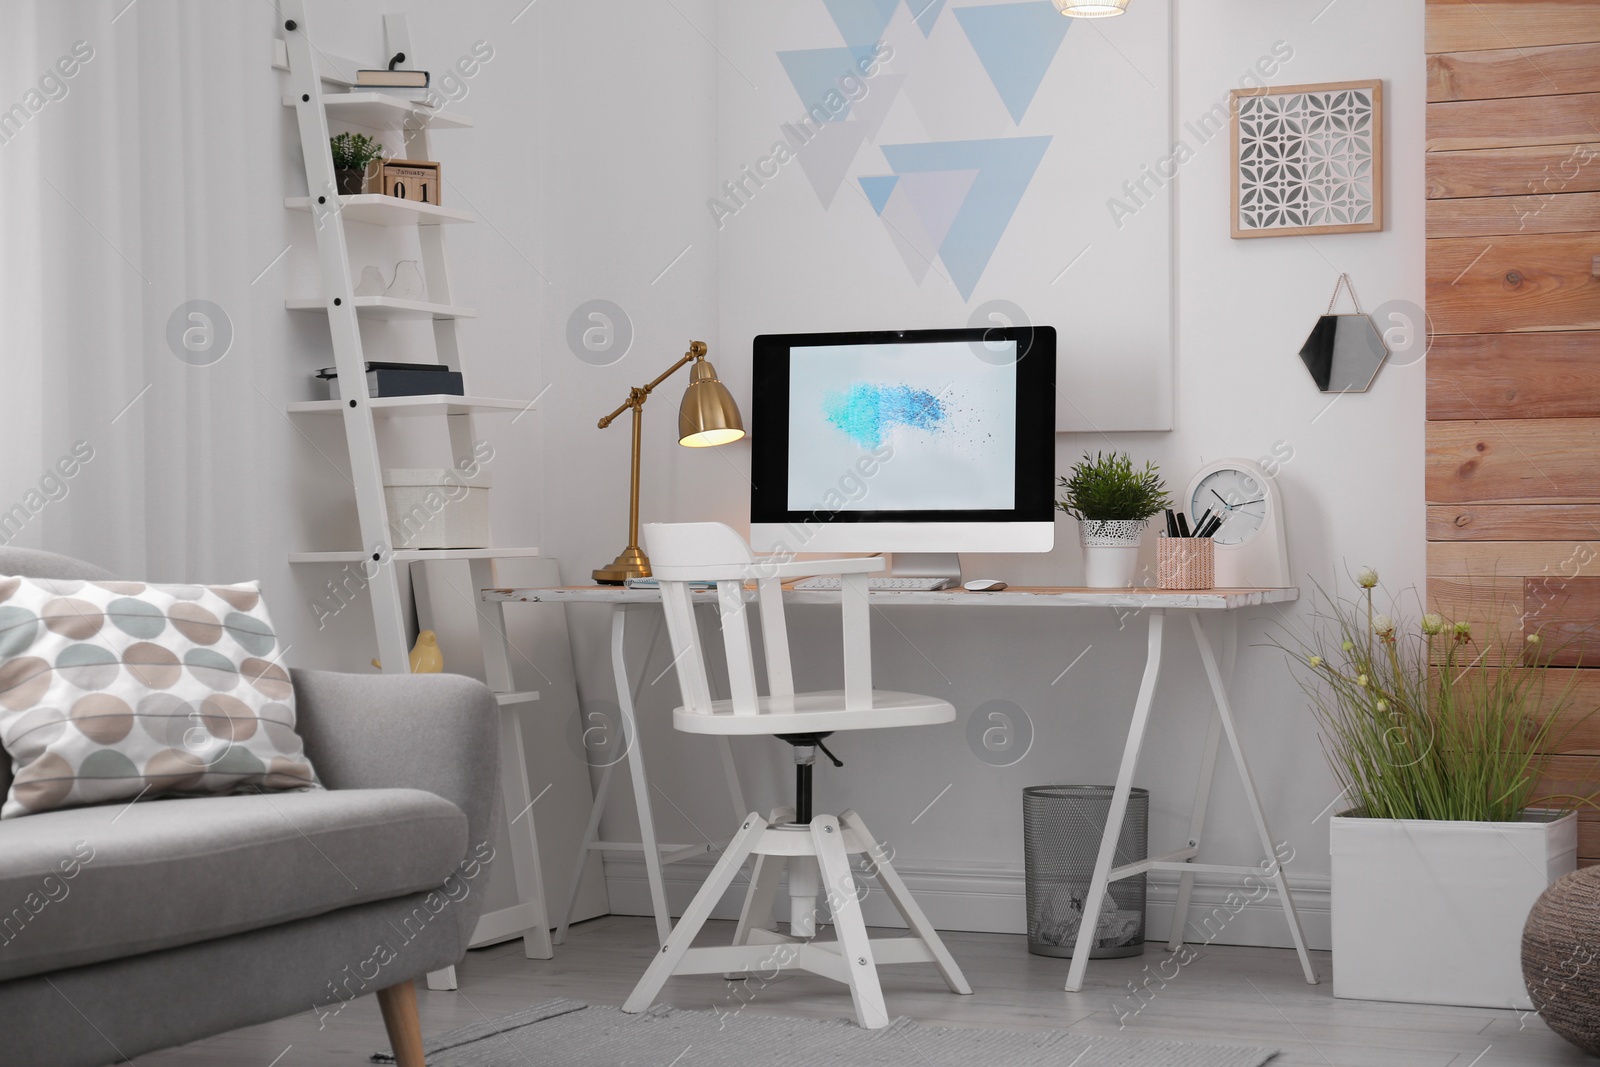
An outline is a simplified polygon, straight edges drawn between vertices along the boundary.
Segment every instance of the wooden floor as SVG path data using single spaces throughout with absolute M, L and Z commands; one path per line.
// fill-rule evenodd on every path
M 1435 1007 L 1334 1000 L 1328 953 L 1313 954 L 1322 984 L 1305 984 L 1293 951 L 1225 946 L 1204 947 L 1163 986 L 1153 978 L 1142 1011 L 1127 985 L 1156 973 L 1169 955 L 1153 944 L 1142 958 L 1094 961 L 1082 993 L 1062 992 L 1068 961 L 1031 956 L 1021 936 L 950 932 L 947 943 L 975 990 L 973 996 L 950 995 L 929 965 L 898 966 L 881 971 L 889 1012 L 933 1025 L 1042 1029 L 1271 1046 L 1281 1050 L 1272 1067 L 1307 1065 L 1366 1067 L 1534 1067 L 1594 1063 L 1549 1031 L 1536 1015 L 1504 1010 Z M 451 993 L 418 990 L 425 1034 L 487 1020 L 557 996 L 610 1005 L 621 1004 L 656 949 L 651 919 L 609 916 L 574 927 L 553 961 L 526 960 L 519 941 L 472 952 L 458 969 L 462 987 Z M 386 1043 L 376 1000 L 365 996 L 319 1024 L 311 1012 L 137 1059 L 140 1067 L 212 1067 L 222 1064 L 262 1067 L 358 1067 Z M 738 987 L 714 977 L 684 977 L 669 981 L 662 1000 L 686 1008 L 824 1018 L 850 1015 L 850 999 L 843 987 L 804 974 Z M 702 943 L 727 942 L 732 923 L 708 923 Z

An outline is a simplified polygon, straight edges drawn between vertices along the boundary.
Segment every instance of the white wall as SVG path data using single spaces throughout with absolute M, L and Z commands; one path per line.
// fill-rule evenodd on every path
M 34 158 L 0 145 L 0 183 L 42 219 L 43 267 L 34 342 L 13 322 L 4 323 L 8 383 L 46 404 L 40 425 L 8 421 L 0 478 L 9 502 L 74 435 L 101 433 L 107 459 L 20 539 L 166 579 L 262 577 L 297 664 L 360 668 L 373 651 L 364 600 L 319 630 L 314 606 L 326 577 L 285 565 L 288 548 L 332 545 L 353 532 L 337 429 L 287 423 L 278 405 L 312 395 L 309 372 L 329 361 L 325 330 L 281 311 L 282 296 L 312 284 L 310 224 L 279 209 L 280 196 L 301 193 L 294 128 L 267 60 L 273 11 L 145 0 L 112 26 L 113 5 L 53 15 L 9 70 L 28 72 L 80 37 L 93 38 L 102 58 L 25 130 L 56 151 Z M 554 0 L 436 3 L 312 4 L 313 34 L 330 53 L 378 53 L 382 11 L 409 10 L 421 62 L 438 72 L 482 39 L 496 50 L 460 105 L 478 128 L 439 136 L 448 202 L 478 211 L 485 224 L 452 230 L 456 290 L 481 313 L 462 333 L 474 392 L 543 399 L 523 420 L 485 422 L 497 450 L 493 515 L 499 544 L 536 544 L 562 561 L 568 582 L 607 562 L 625 543 L 628 425 L 597 431 L 594 421 L 698 339 L 708 341 L 746 405 L 738 338 L 718 336 L 719 245 L 704 203 L 720 182 L 716 95 L 731 73 L 718 53 L 714 0 Z M 1116 447 L 1157 460 L 1178 487 L 1206 459 L 1294 450 L 1281 475 L 1293 561 L 1308 586 L 1371 563 L 1395 589 L 1423 580 L 1422 364 L 1386 368 L 1370 393 L 1326 404 L 1294 356 L 1342 270 L 1350 272 L 1368 310 L 1392 299 L 1422 305 L 1422 6 L 1378 0 L 1187 0 L 1176 13 L 1177 120 L 1201 115 L 1280 39 L 1295 48 L 1279 84 L 1384 77 L 1388 94 L 1389 229 L 1379 234 L 1232 242 L 1227 235 L 1228 150 L 1214 141 L 1183 168 L 1177 187 L 1177 406 L 1173 433 L 1061 437 L 1062 466 L 1086 449 Z M 1141 626 L 1105 615 L 916 611 L 875 622 L 879 685 L 944 695 L 962 715 L 952 726 L 837 738 L 845 768 L 819 767 L 819 796 L 828 808 L 859 807 L 946 927 L 1020 929 L 1020 789 L 1032 783 L 1109 780 L 1119 752 L 1144 646 Z M 1301 607 L 1245 614 L 1235 686 L 1239 714 L 1274 833 L 1297 849 L 1291 868 L 1314 940 L 1326 940 L 1326 817 L 1334 792 L 1305 703 L 1269 640 L 1275 623 L 1304 619 Z M 634 632 L 643 729 L 664 839 L 721 838 L 732 816 L 708 742 L 672 733 L 667 713 L 677 699 L 664 638 L 644 614 Z M 684 450 L 673 444 L 677 382 L 666 385 L 645 414 L 646 519 L 744 518 L 748 449 Z M 1152 846 L 1169 847 L 1182 835 L 1204 723 L 1195 655 L 1179 635 L 1170 651 L 1139 783 L 1153 790 Z M 225 305 L 240 334 L 234 353 L 211 368 L 182 367 L 166 349 L 161 330 L 172 307 L 199 296 Z M 1010 769 L 990 768 L 968 750 L 966 717 L 992 699 L 1025 709 L 1037 734 L 1028 756 Z M 624 307 L 634 330 L 628 355 L 609 367 L 583 362 L 567 347 L 567 316 L 593 298 Z M 1064 520 L 1049 556 L 968 558 L 967 570 L 1020 583 L 1073 584 L 1082 574 L 1073 527 Z M 585 706 L 603 711 L 613 701 L 602 612 L 572 609 L 573 644 Z M 1205 859 L 1260 860 L 1237 784 L 1222 771 Z M 752 807 L 776 804 L 789 792 L 788 746 L 751 740 L 737 745 Z M 800 680 L 825 685 L 840 660 L 830 617 L 812 609 L 796 626 Z M 136 195 L 120 195 L 65 146 L 108 143 L 119 160 L 145 159 Z M 1259 909 L 1231 924 L 1226 939 L 1281 944 L 1282 921 Z M 643 910 L 641 870 L 611 863 L 613 905 Z M 149 381 L 164 399 L 111 424 L 110 416 Z M 30 176 L 42 173 L 71 194 L 83 181 L 85 220 Z M 673 896 L 686 900 L 703 869 L 674 867 Z M 626 835 L 633 821 L 623 789 L 607 832 Z M 1149 313 L 1136 282 L 1122 311 L 1132 320 Z M 29 76 L 6 79 L 0 100 L 20 98 Z M 154 280 L 142 284 L 111 244 Z M 23 212 L 5 212 L 7 243 Z M 286 244 L 291 254 L 252 282 Z M 178 93 L 183 110 L 151 105 Z
M 1223 457 L 1293 453 L 1281 472 L 1293 564 L 1306 587 L 1343 580 L 1344 567 L 1376 566 L 1393 589 L 1421 583 L 1423 573 L 1422 364 L 1386 368 L 1370 393 L 1333 403 L 1315 391 L 1295 354 L 1343 270 L 1350 272 L 1367 310 L 1394 299 L 1422 305 L 1422 6 L 1351 0 L 1263 5 L 1236 0 L 1198 0 L 1177 11 L 1175 119 L 1197 120 L 1282 40 L 1295 51 L 1274 80 L 1277 85 L 1383 77 L 1387 91 L 1389 228 L 1380 234 L 1232 241 L 1227 232 L 1229 161 L 1224 139 L 1201 146 L 1178 178 L 1177 427 L 1171 434 L 1062 435 L 1057 460 L 1063 467 L 1085 449 L 1116 447 L 1157 460 L 1179 491 L 1200 463 Z M 574 401 L 550 415 L 550 509 L 544 541 L 577 581 L 621 547 L 626 467 L 625 428 L 596 433 L 587 424 L 678 353 L 691 335 L 733 352 L 749 339 L 714 335 L 716 309 L 708 301 L 714 235 L 702 205 L 725 175 L 705 170 L 717 132 L 697 106 L 707 69 L 729 82 L 739 77 L 681 18 L 608 39 L 600 59 L 548 43 L 546 84 L 577 87 L 588 123 L 549 123 L 542 132 L 550 196 L 583 224 L 558 261 L 571 293 L 545 324 L 546 375 Z M 961 719 L 947 727 L 837 737 L 845 768 L 819 767 L 818 790 L 828 807 L 859 807 L 946 926 L 1020 929 L 1021 787 L 1045 782 L 1107 782 L 1114 774 L 1144 652 L 1140 620 L 1023 612 L 985 616 L 918 608 L 874 620 L 879 685 L 940 694 L 956 704 Z M 1243 614 L 1235 686 L 1239 717 L 1274 835 L 1296 849 L 1290 869 L 1313 941 L 1327 944 L 1326 809 L 1336 796 L 1306 703 L 1270 641 L 1280 625 L 1304 620 L 1307 605 Z M 1152 848 L 1174 847 L 1185 834 L 1205 720 L 1198 659 L 1184 631 L 1175 627 L 1138 783 L 1153 790 Z M 730 816 L 709 744 L 670 731 L 665 714 L 676 700 L 670 674 L 651 685 L 670 660 L 661 636 L 643 676 L 642 719 L 664 840 L 721 835 Z M 693 452 L 672 447 L 672 388 L 646 416 L 646 518 L 744 520 L 748 452 L 743 446 Z M 643 327 L 628 358 L 602 372 L 583 365 L 564 349 L 562 312 L 593 296 L 615 300 Z M 1030 754 L 1013 768 L 995 769 L 974 757 L 965 738 L 969 713 L 992 699 L 1024 708 L 1037 734 Z M 1073 526 L 1063 519 L 1055 552 L 1043 557 L 966 557 L 966 570 L 1019 583 L 1072 584 L 1082 576 Z M 1235 776 L 1222 768 L 1203 860 L 1256 862 L 1262 859 Z M 779 802 L 790 790 L 786 745 L 751 741 L 737 744 L 752 808 Z M 600 617 L 573 611 L 584 698 L 603 711 L 611 699 Z M 800 628 L 799 670 L 820 686 L 839 665 L 831 618 L 808 610 Z M 601 33 L 610 5 L 540 5 L 545 35 Z M 1225 940 L 1283 944 L 1287 932 L 1271 902 L 1230 923 Z M 613 907 L 646 906 L 641 867 L 610 862 Z M 671 325 L 649 281 L 688 243 L 692 250 L 656 287 L 675 285 Z M 1151 313 L 1135 278 L 1121 311 L 1132 320 Z M 703 872 L 685 864 L 671 881 L 681 904 Z M 1152 920 L 1164 923 L 1171 885 L 1155 886 Z M 684 11 L 711 37 L 711 11 L 704 5 Z M 612 806 L 618 833 L 633 825 L 622 802 Z M 631 171 L 631 196 L 616 193 L 618 171 Z M 742 367 L 725 373 L 746 403 Z M 649 219 L 641 226 L 639 196 L 650 197 Z M 653 633 L 636 635 L 635 664 Z

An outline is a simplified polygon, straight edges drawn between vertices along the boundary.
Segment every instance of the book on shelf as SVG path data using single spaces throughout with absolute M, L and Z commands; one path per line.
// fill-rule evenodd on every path
M 630 589 L 648 589 L 652 590 L 660 588 L 659 579 L 652 576 L 630 577 L 624 580 L 624 587 Z M 716 581 L 692 581 L 685 584 L 692 590 L 710 590 L 716 588 Z
M 357 71 L 354 89 L 379 89 L 402 88 L 406 89 L 427 88 L 431 82 L 429 72 L 424 70 L 405 70 L 366 69 Z

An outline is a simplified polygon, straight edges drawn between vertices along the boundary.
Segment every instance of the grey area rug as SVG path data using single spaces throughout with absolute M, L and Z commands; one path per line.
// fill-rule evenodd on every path
M 682 1010 L 663 1005 L 638 1015 L 570 1000 L 553 1000 L 499 1019 L 462 1028 L 425 1040 L 429 1067 L 761 1067 L 973 1067 L 987 1064 L 1008 1067 L 1259 1067 L 1277 1055 L 1274 1049 L 1074 1034 L 1068 1032 L 925 1027 L 902 1017 L 881 1030 L 865 1031 L 849 1020 L 825 1021 L 763 1017 L 746 1013 Z M 393 1063 L 392 1052 L 374 1054 L 373 1062 Z

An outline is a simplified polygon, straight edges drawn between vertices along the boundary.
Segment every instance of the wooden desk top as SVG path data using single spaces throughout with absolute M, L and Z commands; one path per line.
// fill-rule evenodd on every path
M 1183 591 L 1148 589 L 1113 590 L 1059 587 L 1012 587 L 996 592 L 973 592 L 958 588 L 935 591 L 874 590 L 868 597 L 877 606 L 1062 607 L 1101 607 L 1143 609 L 1204 610 L 1230 610 L 1296 601 L 1298 588 L 1242 588 Z M 592 585 L 573 587 L 483 589 L 481 596 L 486 601 L 544 603 L 568 603 L 617 605 L 660 603 L 659 593 L 656 589 Z M 785 589 L 785 601 L 792 604 L 838 604 L 838 591 Z M 694 599 L 713 602 L 715 590 L 695 590 Z M 754 598 L 754 586 L 746 588 L 746 598 Z

